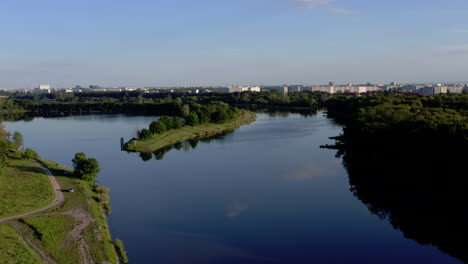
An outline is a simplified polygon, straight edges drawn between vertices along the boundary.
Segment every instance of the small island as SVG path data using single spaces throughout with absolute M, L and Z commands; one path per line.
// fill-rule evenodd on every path
M 200 139 L 215 136 L 253 122 L 256 120 L 256 113 L 254 112 L 239 109 L 220 102 L 217 102 L 206 105 L 201 105 L 193 104 L 184 106 L 184 118 L 183 122 L 179 117 L 173 117 L 163 116 L 157 121 L 152 122 L 148 129 L 144 128 L 138 132 L 138 139 L 134 138 L 124 144 L 123 149 L 130 152 L 153 152 L 181 141 L 193 139 Z

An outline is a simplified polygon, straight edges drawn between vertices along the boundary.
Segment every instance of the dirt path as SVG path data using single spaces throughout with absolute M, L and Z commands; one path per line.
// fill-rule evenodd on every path
M 81 258 L 81 264 L 90 264 L 94 263 L 91 254 L 89 247 L 84 238 L 84 233 L 83 235 L 84 230 L 90 223 L 94 221 L 89 214 L 89 213 L 82 209 L 76 209 L 71 211 L 62 213 L 62 214 L 71 216 L 75 218 L 76 224 L 75 228 L 68 234 L 73 240 L 78 242 Z
M 64 202 L 64 197 L 61 189 L 55 177 L 45 165 L 40 162 L 36 160 L 34 161 L 39 164 L 47 175 L 52 185 L 55 192 L 55 198 L 53 202 L 47 206 L 30 212 L 0 219 L 0 223 L 21 218 L 25 218 L 33 215 L 40 212 L 47 210 Z
M 90 250 L 84 238 L 83 234 L 84 230 L 90 223 L 94 221 L 86 211 L 82 209 L 74 209 L 74 210 L 63 212 L 39 214 L 40 215 L 69 215 L 75 218 L 76 225 L 69 235 L 73 240 L 78 242 L 81 259 L 81 264 L 90 264 L 94 262 L 91 256 Z M 64 202 L 64 196 L 60 186 L 55 177 L 46 166 L 39 161 L 35 160 L 36 163 L 39 164 L 47 175 L 52 185 L 55 192 L 55 198 L 53 202 L 47 206 L 30 212 L 9 217 L 0 219 L 0 223 L 22 218 L 26 218 L 47 210 Z M 48 253 L 44 252 L 31 241 L 27 239 L 25 235 L 21 231 L 19 223 L 12 222 L 12 223 L 16 230 L 20 233 L 23 240 L 29 247 L 37 253 L 42 260 L 49 264 L 57 264 Z

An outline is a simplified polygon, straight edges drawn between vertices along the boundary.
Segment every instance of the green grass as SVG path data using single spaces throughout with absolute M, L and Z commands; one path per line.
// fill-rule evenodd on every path
M 4 224 L 0 224 L 0 259 L 1 263 L 6 264 L 39 264 L 43 263 L 40 259 L 23 241 L 20 236 L 11 226 Z
M 69 239 L 67 239 L 71 230 L 72 232 L 75 222 L 73 217 L 66 215 L 48 215 L 46 216 L 35 217 L 23 219 L 23 221 L 33 229 L 37 238 L 41 241 L 43 245 L 49 254 L 60 263 L 80 264 L 80 257 L 77 244 Z
M 65 199 L 64 204 L 49 209 L 40 214 L 65 212 L 80 208 L 88 212 L 94 221 L 84 229 L 84 236 L 95 263 L 102 263 L 106 261 L 115 264 L 119 263 L 116 251 L 109 230 L 103 208 L 102 199 L 88 183 L 72 177 L 70 169 L 48 160 L 40 159 L 56 177 L 62 189 L 75 188 L 73 193 L 67 192 L 63 193 Z M 3 172 L 0 176 L 0 218 L 29 212 L 43 207 L 51 203 L 55 197 L 52 185 L 41 167 L 32 160 L 21 160 L 11 159 L 8 166 L 3 168 Z M 12 221 L 13 226 L 22 230 L 21 234 L 30 237 L 37 237 L 31 240 L 33 244 L 49 253 L 60 264 L 79 263 L 80 257 L 76 243 L 70 239 L 69 234 L 73 227 L 75 221 L 72 216 L 64 215 L 47 215 L 24 219 L 24 224 L 17 221 Z M 21 236 L 10 226 L 1 226 L 0 233 L 0 263 L 43 263 L 36 261 L 37 257 L 32 253 L 32 257 L 28 257 L 27 253 L 29 248 L 22 244 L 14 242 L 15 236 L 21 243 Z M 31 259 L 22 261 L 22 257 Z
M 73 193 L 65 192 L 65 203 L 63 207 L 57 207 L 50 210 L 50 212 L 59 212 L 68 211 L 74 209 L 81 208 L 90 213 L 92 217 L 95 221 L 90 224 L 84 231 L 84 236 L 93 257 L 97 264 L 106 261 L 113 263 L 118 264 L 118 259 L 107 223 L 107 219 L 104 213 L 102 206 L 98 201 L 98 194 L 94 192 L 89 183 L 83 181 L 66 175 L 71 173 L 72 170 L 52 161 L 41 159 L 41 163 L 42 161 L 56 177 L 60 185 L 65 189 L 71 187 L 75 188 Z
M 153 152 L 164 147 L 169 146 L 178 142 L 185 140 L 208 137 L 220 134 L 226 131 L 231 130 L 252 122 L 256 120 L 256 114 L 253 112 L 243 110 L 240 117 L 236 120 L 222 124 L 205 124 L 197 126 L 185 126 L 176 130 L 171 130 L 159 135 L 155 135 L 147 140 L 132 140 L 125 144 L 125 150 L 133 152 Z
M 54 191 L 50 182 L 46 174 L 38 164 L 31 160 L 11 160 L 10 164 L 3 169 L 3 173 L 0 174 L 0 218 L 2 218 L 28 212 L 44 207 L 51 203 L 55 197 Z

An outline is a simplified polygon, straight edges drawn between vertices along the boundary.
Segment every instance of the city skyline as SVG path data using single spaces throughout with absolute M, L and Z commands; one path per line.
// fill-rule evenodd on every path
M 388 83 L 394 81 L 405 83 L 455 83 L 467 81 L 466 70 L 468 66 L 468 23 L 465 18 L 468 12 L 468 2 L 459 0 L 397 1 L 318 0 L 288 0 L 190 1 L 186 0 L 172 1 L 90 1 L 26 0 L 21 2 L 8 0 L 2 2 L 0 10 L 0 29 L 4 38 L 0 45 L 0 88 L 29 88 L 44 83 L 69 87 L 79 84 L 93 83 L 109 86 L 219 86 L 237 84 L 251 85 L 298 84 L 324 84 L 331 80 L 337 83 Z

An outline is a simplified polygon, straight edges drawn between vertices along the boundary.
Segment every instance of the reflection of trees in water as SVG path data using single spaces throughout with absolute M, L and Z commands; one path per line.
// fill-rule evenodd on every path
M 467 191 L 468 181 L 465 162 L 467 145 L 466 141 L 460 141 L 450 138 L 438 138 L 431 135 L 425 138 L 406 138 L 402 136 L 382 137 L 348 136 L 345 131 L 345 136 L 341 141 L 344 145 L 339 146 L 338 155 L 343 155 L 343 163 L 348 172 L 352 192 L 360 200 L 365 203 L 371 212 L 382 218 L 387 218 L 394 228 L 401 230 L 406 237 L 414 240 L 423 245 L 432 245 L 449 254 L 463 261 L 468 263 L 468 218 L 466 214 L 468 199 Z
M 202 138 L 186 140 L 184 141 L 178 142 L 172 145 L 164 147 L 155 151 L 151 153 L 151 152 L 147 153 L 143 152 L 140 153 L 140 158 L 145 162 L 150 160 L 154 157 L 157 160 L 162 160 L 166 153 L 174 149 L 179 150 L 189 151 L 192 149 L 196 149 L 200 142 L 207 143 L 214 141 L 223 140 L 225 136 L 233 132 L 235 130 L 229 130 L 221 134 L 214 136 Z
M 279 117 L 286 118 L 290 116 L 290 114 L 299 114 L 302 116 L 307 117 L 311 117 L 317 115 L 317 110 L 319 109 L 313 109 L 305 108 L 303 109 L 299 108 L 277 107 L 266 108 L 264 107 L 243 107 L 245 108 L 254 111 L 258 113 L 263 113 L 268 114 L 269 117 Z

